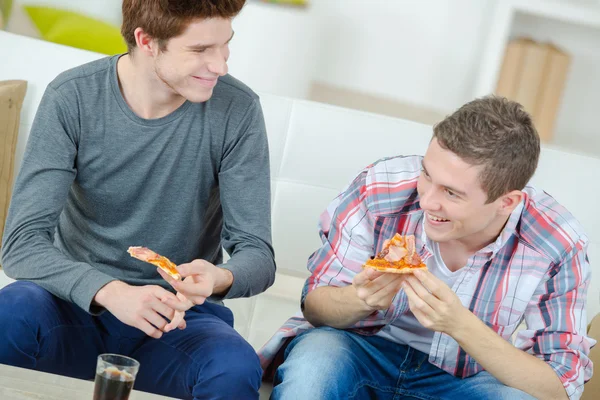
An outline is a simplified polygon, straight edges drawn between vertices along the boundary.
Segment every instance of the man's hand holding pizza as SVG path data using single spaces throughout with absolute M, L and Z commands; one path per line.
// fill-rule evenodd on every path
M 394 298 L 400 289 L 403 282 L 407 275 L 379 271 L 370 268 L 366 268 L 354 277 L 352 283 L 357 296 L 362 303 L 367 311 L 385 310 L 390 307 Z
M 412 312 L 420 323 L 426 328 L 453 336 L 457 329 L 464 328 L 468 319 L 474 316 L 468 309 L 464 307 L 456 294 L 445 283 L 427 270 L 415 270 L 412 275 L 408 275 L 402 286 L 409 300 L 409 306 Z
M 218 267 L 207 261 L 198 259 L 188 263 L 178 265 L 177 269 L 183 280 L 176 280 L 159 268 L 158 271 L 161 276 L 170 283 L 175 290 L 193 303 L 192 305 L 199 305 L 204 303 L 208 297 L 214 294 L 221 295 L 227 292 L 233 282 L 233 276 L 231 272 L 225 269 Z M 166 302 L 169 306 L 173 299 L 167 299 Z M 177 306 L 176 302 L 173 306 Z

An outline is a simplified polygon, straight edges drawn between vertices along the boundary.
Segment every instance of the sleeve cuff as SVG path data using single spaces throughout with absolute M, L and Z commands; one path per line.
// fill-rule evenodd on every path
M 89 271 L 82 275 L 72 288 L 70 296 L 71 297 L 71 301 L 87 312 L 93 315 L 100 315 L 104 310 L 104 308 L 92 304 L 96 293 L 104 286 L 110 282 L 117 280 L 117 279 L 95 269 L 90 269 Z

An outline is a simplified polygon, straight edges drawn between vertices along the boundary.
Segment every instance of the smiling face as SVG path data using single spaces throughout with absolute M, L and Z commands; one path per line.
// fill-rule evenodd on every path
M 233 36 L 230 18 L 213 18 L 194 21 L 190 23 L 182 34 L 169 40 L 162 50 L 155 46 L 154 57 L 154 70 L 158 78 L 176 94 L 192 102 L 205 102 L 211 97 L 218 78 L 225 75 L 228 71 L 227 62 L 229 55 L 229 42 Z
M 483 167 L 469 164 L 452 152 L 441 147 L 435 138 L 431 142 L 423 160 L 423 168 L 418 180 L 418 191 L 420 199 L 420 204 L 425 213 L 425 232 L 430 239 L 437 242 L 459 241 L 470 247 L 483 247 L 496 238 L 511 212 L 520 200 L 520 192 L 510 193 L 486 204 L 488 196 L 481 186 L 479 177 Z M 515 194 L 519 198 L 512 198 Z

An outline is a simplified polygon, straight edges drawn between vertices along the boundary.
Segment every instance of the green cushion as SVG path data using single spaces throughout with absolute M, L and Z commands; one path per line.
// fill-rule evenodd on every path
M 24 6 L 24 8 L 38 29 L 42 38 L 51 42 L 96 52 L 109 55 L 119 54 L 127 51 L 126 45 L 120 33 L 120 29 L 110 24 L 73 12 L 49 7 L 33 6 Z
M 5 22 L 9 19 L 13 1 L 11 0 L 0 0 L 0 13 L 3 15 Z

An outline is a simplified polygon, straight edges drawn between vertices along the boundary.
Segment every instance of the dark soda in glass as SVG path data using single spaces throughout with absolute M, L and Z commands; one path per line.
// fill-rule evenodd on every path
M 94 394 L 93 400 L 128 400 L 131 391 L 133 387 L 134 381 L 133 377 L 125 372 L 109 367 L 102 372 L 96 374 Z
M 139 368 L 139 362 L 131 358 L 114 354 L 103 354 L 98 357 L 98 361 L 96 371 L 94 393 L 93 400 L 128 400 Z

